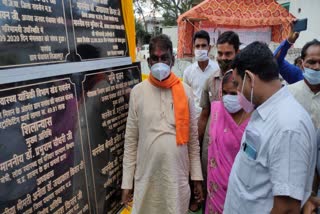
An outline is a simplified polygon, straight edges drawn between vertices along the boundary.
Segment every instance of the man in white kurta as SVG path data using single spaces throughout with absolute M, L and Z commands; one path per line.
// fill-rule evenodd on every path
M 200 161 L 200 149 L 198 141 L 197 126 L 194 103 L 191 89 L 187 85 L 183 84 L 188 101 L 190 120 L 189 143 L 182 145 L 177 145 L 176 138 L 176 126 L 172 93 L 171 89 L 166 89 L 154 86 L 147 80 L 133 87 L 131 92 L 130 99 L 125 140 L 125 146 L 123 164 L 123 173 L 122 190 L 134 189 L 133 207 L 132 214 L 155 214 L 159 213 L 172 214 L 187 214 L 190 197 L 189 175 L 193 181 L 202 181 L 202 176 Z
M 310 115 L 316 129 L 320 129 L 320 91 L 316 92 L 313 92 L 309 87 L 305 80 L 302 80 L 294 84 L 288 86 L 289 91 L 290 91 L 295 98 L 305 109 Z
M 313 123 L 318 133 L 317 143 L 318 149 L 317 148 L 318 153 L 317 170 L 314 183 L 319 185 L 313 185 L 313 190 L 315 194 L 317 191 L 320 196 L 319 186 L 320 176 L 319 178 L 320 170 L 319 172 L 320 166 L 320 128 L 320 41 L 314 40 L 305 44 L 305 45 L 302 49 L 301 55 L 303 68 L 304 72 L 304 79 L 294 84 L 288 86 L 289 90 L 295 98 L 305 109 L 310 115 Z M 320 204 L 319 199 L 313 200 L 315 195 L 308 200 L 308 201 L 305 207 L 306 211 L 309 206 L 314 206 L 315 210 Z
M 290 91 L 295 98 L 305 109 L 310 115 L 316 129 L 320 129 L 320 41 L 314 40 L 307 43 L 302 50 L 301 57 L 304 71 L 303 76 L 304 74 L 304 79 L 294 84 L 288 86 Z

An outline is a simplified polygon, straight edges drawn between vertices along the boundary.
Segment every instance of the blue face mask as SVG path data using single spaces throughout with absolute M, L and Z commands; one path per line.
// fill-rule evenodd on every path
M 303 73 L 304 77 L 309 83 L 309 84 L 313 85 L 317 85 L 320 84 L 320 71 L 318 71 L 308 68 L 305 67 L 304 70 L 305 72 Z

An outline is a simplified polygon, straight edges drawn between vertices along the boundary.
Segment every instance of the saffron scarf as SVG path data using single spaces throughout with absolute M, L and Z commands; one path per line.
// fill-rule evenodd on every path
M 150 74 L 148 79 L 152 85 L 153 85 L 160 88 L 171 89 L 172 93 L 174 108 L 174 113 L 176 125 L 176 141 L 177 145 L 182 145 L 186 144 L 189 140 L 189 125 L 190 119 L 188 101 L 183 85 L 181 81 L 175 74 L 171 72 L 170 76 L 165 80 L 161 81 L 159 81 L 156 79 Z

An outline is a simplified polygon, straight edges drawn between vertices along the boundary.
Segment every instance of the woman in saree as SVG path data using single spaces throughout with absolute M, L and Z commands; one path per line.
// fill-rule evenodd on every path
M 209 132 L 210 138 L 208 148 L 208 168 L 207 189 L 208 193 L 206 203 L 205 214 L 219 214 L 223 212 L 223 208 L 227 191 L 229 175 L 235 158 L 240 148 L 241 139 L 245 129 L 249 121 L 250 114 L 246 113 L 239 104 L 236 87 L 233 82 L 232 71 L 228 71 L 223 78 L 220 93 L 220 101 L 215 101 L 211 103 L 211 119 Z

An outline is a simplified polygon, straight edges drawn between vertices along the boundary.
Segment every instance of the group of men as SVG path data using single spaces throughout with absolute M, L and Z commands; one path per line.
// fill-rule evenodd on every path
M 195 62 L 185 70 L 182 83 L 171 70 L 175 60 L 171 41 L 166 35 L 160 35 L 151 39 L 149 47 L 150 57 L 148 61 L 150 72 L 149 78 L 136 86 L 131 91 L 127 123 L 123 164 L 122 200 L 125 205 L 133 198 L 133 213 L 160 213 L 187 214 L 190 200 L 199 203 L 205 199 L 205 186 L 207 162 L 208 132 L 210 121 L 210 102 L 219 99 L 222 76 L 233 68 L 234 83 L 238 86 L 237 90 L 242 97 L 242 107 L 252 111 L 252 115 L 243 137 L 240 150 L 236 158 L 230 175 L 227 195 L 224 207 L 224 213 L 300 213 L 302 208 L 309 214 L 316 209 L 318 200 L 316 194 L 318 187 L 312 184 L 319 180 L 316 167 L 319 137 L 320 121 L 320 42 L 315 39 L 304 46 L 301 53 L 302 69 L 290 64 L 284 58 L 289 48 L 299 36 L 296 32 L 292 32 L 273 54 L 265 43 L 255 41 L 239 51 L 240 44 L 239 37 L 235 32 L 229 31 L 222 33 L 217 40 L 217 63 L 209 59 L 210 45 L 210 37 L 206 31 L 195 32 L 193 39 Z M 279 77 L 279 72 L 286 81 L 293 85 L 283 86 Z M 190 178 L 193 185 L 191 191 L 189 184 Z M 251 153 L 246 151 L 250 145 Z

